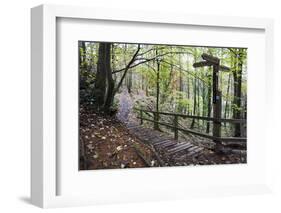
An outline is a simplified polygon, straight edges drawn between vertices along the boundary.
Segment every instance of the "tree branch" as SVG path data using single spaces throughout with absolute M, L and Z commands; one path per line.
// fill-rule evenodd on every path
M 167 52 L 156 56 L 152 58 L 147 59 L 145 58 L 139 58 L 136 60 L 145 60 L 143 61 L 142 61 L 136 64 L 132 65 L 131 64 L 129 68 L 133 68 L 141 64 L 146 63 L 153 60 L 166 55 L 171 54 L 189 54 L 191 53 L 181 52 Z M 127 69 L 127 65 L 126 67 L 118 70 L 113 71 L 112 73 L 115 74 L 123 71 Z
M 117 86 L 115 90 L 114 89 L 114 94 L 118 91 L 122 84 L 124 80 L 127 73 L 131 66 L 134 62 L 137 56 L 139 51 L 140 51 L 140 44 L 138 44 L 138 48 L 133 56 L 130 61 L 124 69 L 124 72 L 120 80 L 120 81 Z
M 226 48 L 231 52 L 236 56 L 237 56 L 237 53 L 232 49 L 234 48 Z
M 182 68 L 181 69 L 181 70 L 187 72 L 188 73 L 195 78 L 200 79 L 198 80 L 202 80 L 200 81 L 207 86 L 209 86 L 208 83 L 209 82 L 207 82 L 203 79 L 199 77 L 195 74 L 194 74 L 188 70 L 186 70 Z M 176 65 L 171 63 L 164 60 L 161 61 L 167 64 L 171 65 L 177 68 L 178 69 L 180 69 L 180 67 Z

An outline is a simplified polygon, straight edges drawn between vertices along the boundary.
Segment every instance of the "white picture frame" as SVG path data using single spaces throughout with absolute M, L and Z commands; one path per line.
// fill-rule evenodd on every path
M 79 195 L 58 195 L 58 168 L 57 135 L 56 125 L 57 119 L 57 89 L 58 83 L 56 78 L 57 62 L 56 54 L 57 48 L 56 35 L 57 37 L 57 18 L 110 21 L 129 22 L 148 24 L 175 26 L 196 26 L 214 28 L 241 29 L 249 29 L 260 30 L 264 32 L 265 51 L 264 54 L 264 73 L 266 77 L 265 81 L 264 96 L 267 100 L 266 102 L 269 106 L 272 101 L 269 91 L 272 87 L 273 69 L 273 21 L 269 19 L 264 19 L 233 17 L 224 17 L 197 15 L 179 14 L 167 14 L 158 12 L 138 11 L 125 11 L 109 9 L 67 6 L 42 5 L 31 9 L 31 29 L 32 83 L 32 99 L 31 108 L 32 116 L 31 121 L 32 125 L 31 162 L 31 197 L 32 203 L 43 208 L 52 207 L 87 205 L 102 203 L 127 202 L 131 201 L 136 202 L 146 200 L 160 200 L 202 196 L 262 193 L 270 191 L 270 185 L 269 181 L 271 173 L 268 169 L 268 162 L 262 167 L 260 172 L 265 174 L 263 179 L 257 183 L 249 184 L 248 182 L 230 185 L 228 184 L 206 187 L 200 187 L 200 181 L 193 183 L 194 188 L 188 190 L 184 185 L 182 188 L 170 185 L 166 190 L 162 182 L 147 195 L 143 192 L 124 191 L 122 197 L 118 194 L 106 191 L 103 196 Z M 180 175 L 183 168 L 179 171 L 177 170 L 161 171 L 152 171 L 155 173 L 168 174 L 172 172 Z M 268 134 L 263 133 L 265 140 L 262 145 L 268 146 Z M 259 154 L 266 158 L 266 151 Z M 210 170 L 209 168 L 203 167 L 202 170 Z M 265 124 L 267 118 L 265 114 L 264 119 Z M 159 190 L 162 183 L 163 190 Z

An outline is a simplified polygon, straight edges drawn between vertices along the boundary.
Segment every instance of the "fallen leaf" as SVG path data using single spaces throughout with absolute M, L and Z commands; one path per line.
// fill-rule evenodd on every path
M 94 159 L 97 159 L 99 155 L 97 154 L 99 153 L 96 153 L 93 155 Z
M 121 151 L 122 150 L 122 146 L 118 146 L 116 149 L 117 151 Z

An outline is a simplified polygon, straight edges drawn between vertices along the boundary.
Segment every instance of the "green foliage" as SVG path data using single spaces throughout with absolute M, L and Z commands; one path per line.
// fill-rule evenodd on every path
M 203 115 L 207 115 L 209 100 L 212 100 L 212 76 L 213 74 L 212 67 L 194 68 L 192 63 L 202 61 L 201 54 L 206 53 L 221 59 L 221 64 L 230 67 L 230 72 L 219 72 L 219 78 L 220 90 L 222 91 L 223 103 L 223 107 L 222 111 L 227 111 L 227 115 L 232 116 L 231 110 L 245 111 L 245 106 L 247 95 L 247 49 L 231 48 L 196 47 L 184 46 L 158 45 L 142 44 L 139 52 L 129 71 L 125 77 L 126 79 L 123 83 L 123 87 L 130 87 L 132 91 L 131 95 L 135 100 L 135 107 L 143 107 L 156 108 L 157 85 L 159 84 L 159 110 Z M 80 71 L 80 83 L 84 84 L 88 91 L 92 91 L 94 86 L 98 60 L 98 42 L 86 42 L 85 49 L 81 48 L 79 49 L 81 61 L 79 65 Z M 111 56 L 112 54 L 111 65 L 116 86 L 123 75 L 124 71 L 114 72 L 125 68 L 133 57 L 138 45 L 134 44 L 114 43 L 112 46 Z M 238 107 L 234 95 L 234 75 L 242 78 L 241 90 L 241 94 L 242 105 Z M 114 98 L 113 108 L 118 107 L 118 99 Z M 242 72 L 238 68 L 238 63 L 242 63 Z M 159 63 L 159 82 L 157 82 L 157 73 Z M 94 102 L 94 96 L 90 99 Z M 211 93 L 208 92 L 211 87 Z

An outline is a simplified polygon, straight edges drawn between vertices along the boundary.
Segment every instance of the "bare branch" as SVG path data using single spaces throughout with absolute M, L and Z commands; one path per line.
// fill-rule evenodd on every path
M 145 60 L 143 61 L 142 61 L 136 64 L 130 66 L 129 68 L 133 68 L 141 64 L 146 63 L 150 61 L 154 60 L 160 57 L 162 57 L 169 54 L 191 54 L 188 52 L 165 52 L 167 53 L 160 54 L 152 58 L 147 59 L 145 58 L 136 58 L 135 62 L 137 60 Z M 116 70 L 112 72 L 113 74 L 121 72 L 127 69 L 127 65 L 126 67 L 118 70 Z M 141 53 L 140 55 L 142 55 Z
M 207 82 L 203 79 L 199 77 L 195 74 L 194 74 L 191 72 L 187 70 L 183 69 L 176 65 L 171 63 L 164 60 L 162 60 L 162 62 L 173 66 L 174 67 L 178 68 L 176 69 L 181 69 L 181 70 L 186 72 L 193 76 L 193 77 L 198 79 L 202 81 L 202 83 L 206 85 L 206 86 L 210 86 L 208 84 L 208 82 Z

